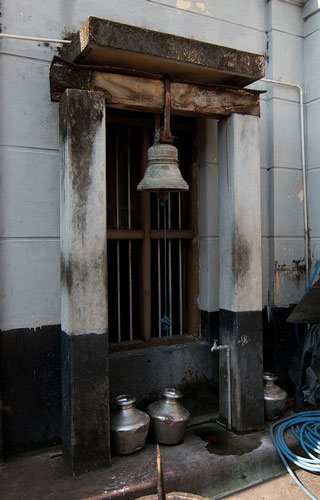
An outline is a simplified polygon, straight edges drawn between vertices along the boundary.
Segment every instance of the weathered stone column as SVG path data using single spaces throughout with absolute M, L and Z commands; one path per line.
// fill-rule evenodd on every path
M 220 344 L 228 344 L 231 348 L 232 416 L 233 428 L 239 433 L 261 428 L 264 424 L 262 344 L 262 282 L 261 237 L 260 176 L 259 117 L 234 114 L 219 123 L 219 247 L 220 269 L 219 302 Z M 227 393 L 226 360 L 225 351 L 220 351 L 220 413 L 222 419 L 227 420 Z
M 96 467 L 110 465 L 108 362 L 107 341 L 107 286 L 106 225 L 106 169 L 105 146 L 105 98 L 102 93 L 67 89 L 60 102 L 60 128 L 63 156 L 61 175 L 61 317 L 62 339 L 62 436 L 64 457 L 71 465 L 73 471 L 80 472 Z

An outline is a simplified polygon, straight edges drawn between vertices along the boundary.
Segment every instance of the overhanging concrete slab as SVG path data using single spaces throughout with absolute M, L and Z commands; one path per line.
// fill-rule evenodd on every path
M 62 56 L 69 61 L 83 64 L 96 65 L 102 65 L 139 70 L 150 74 L 167 75 L 173 80 L 203 84 L 218 84 L 242 87 L 262 78 L 265 71 L 265 59 L 263 55 L 240 51 L 227 47 L 212 44 L 164 33 L 122 24 L 107 20 L 89 16 L 74 37 L 72 43 L 63 48 Z

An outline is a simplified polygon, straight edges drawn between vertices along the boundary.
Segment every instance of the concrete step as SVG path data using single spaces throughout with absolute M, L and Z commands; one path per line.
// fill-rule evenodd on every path
M 215 499 L 222 498 L 231 493 L 284 473 L 285 469 L 271 441 L 268 430 L 244 435 L 238 435 L 228 431 L 214 423 L 208 423 L 189 427 L 182 443 L 174 446 L 161 446 L 161 450 L 166 492 L 181 491 Z M 0 466 L 0 497 L 9 500 L 37 500 L 44 498 L 51 500 L 96 500 L 113 499 L 132 500 L 156 492 L 156 444 L 149 442 L 144 449 L 128 456 L 113 456 L 113 467 L 89 472 L 73 478 L 63 462 L 59 449 L 49 450 L 34 454 L 20 456 Z

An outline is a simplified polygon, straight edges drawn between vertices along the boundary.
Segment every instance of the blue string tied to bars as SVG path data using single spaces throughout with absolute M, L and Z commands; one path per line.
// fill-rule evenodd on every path
M 161 319 L 161 325 L 162 331 L 166 332 L 166 338 L 168 338 L 168 336 L 170 328 L 170 319 L 167 314 L 167 242 L 166 213 L 166 203 L 165 201 L 161 201 L 161 206 L 163 207 L 164 211 L 164 299 L 165 297 L 164 306 L 164 314 L 162 318 Z

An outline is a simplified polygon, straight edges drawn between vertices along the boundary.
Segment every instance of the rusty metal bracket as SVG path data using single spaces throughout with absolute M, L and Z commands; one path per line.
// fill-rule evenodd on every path
M 164 478 L 162 465 L 162 461 L 161 457 L 159 444 L 157 444 L 157 490 L 158 500 L 166 500 L 165 488 L 164 483 Z
M 51 68 L 56 65 L 60 65 L 68 67 L 74 70 L 81 71 L 81 70 L 90 71 L 96 71 L 108 73 L 112 73 L 143 78 L 155 80 L 160 80 L 162 77 L 162 75 L 145 72 L 129 68 L 123 68 L 114 66 L 102 65 L 96 65 L 88 64 L 86 65 L 75 63 L 70 62 L 56 55 L 55 55 L 52 60 L 50 67 L 51 71 Z
M 171 101 L 171 83 L 169 79 L 165 77 L 164 82 L 164 125 L 160 140 L 161 143 L 167 143 L 172 144 L 174 139 L 171 133 L 170 128 Z

